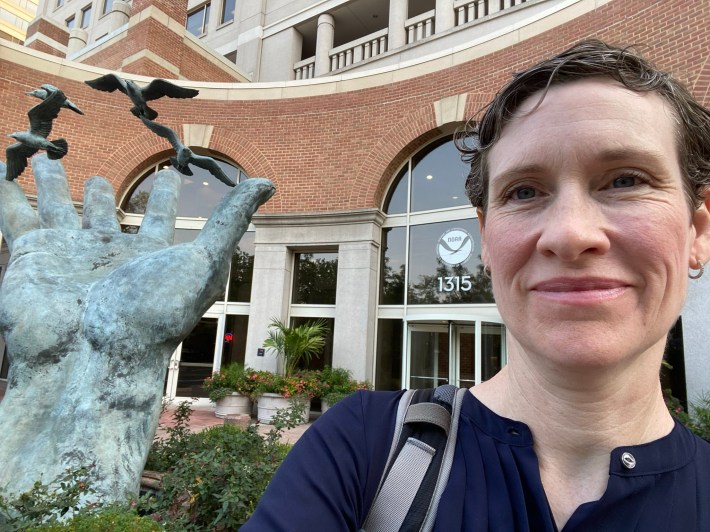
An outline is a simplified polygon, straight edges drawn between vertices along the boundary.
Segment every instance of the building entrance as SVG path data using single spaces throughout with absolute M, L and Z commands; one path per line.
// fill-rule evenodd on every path
M 407 348 L 405 381 L 409 388 L 429 388 L 448 383 L 463 387 L 470 387 L 487 380 L 500 370 L 506 363 L 505 329 L 502 323 L 479 320 L 473 321 L 440 323 L 408 323 L 406 340 Z

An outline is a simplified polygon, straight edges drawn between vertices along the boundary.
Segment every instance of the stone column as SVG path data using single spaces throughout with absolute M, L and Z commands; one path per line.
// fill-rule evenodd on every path
M 74 28 L 70 30 L 67 51 L 67 56 L 69 56 L 80 50 L 86 46 L 88 41 L 88 32 L 81 28 Z
M 326 13 L 319 16 L 318 20 L 317 33 L 315 64 L 315 77 L 330 73 L 330 59 L 329 52 L 332 50 L 334 41 L 334 17 Z
M 340 244 L 338 254 L 338 278 L 337 283 L 335 329 L 332 366 L 349 369 L 357 380 L 369 379 L 374 382 L 372 367 L 374 355 L 374 341 L 377 310 L 377 271 L 379 263 L 379 248 L 372 240 Z
M 278 359 L 272 353 L 266 353 L 262 356 L 258 356 L 258 350 L 263 347 L 263 342 L 266 338 L 266 332 L 273 316 L 286 321 L 288 306 L 287 296 L 290 292 L 289 284 L 291 276 L 292 254 L 284 244 L 262 244 L 256 243 L 255 248 L 254 265 L 248 329 L 245 357 L 245 365 L 258 370 L 278 371 Z
M 399 48 L 406 44 L 406 33 L 405 24 L 408 13 L 408 0 L 390 0 L 389 11 L 388 44 L 388 50 Z
M 110 19 L 109 28 L 110 32 L 115 30 L 128 23 L 131 11 L 131 7 L 129 3 L 125 1 L 116 0 L 113 3 L 111 11 L 109 15 Z
M 455 25 L 454 0 L 436 0 L 435 13 L 435 33 L 440 33 L 454 27 Z

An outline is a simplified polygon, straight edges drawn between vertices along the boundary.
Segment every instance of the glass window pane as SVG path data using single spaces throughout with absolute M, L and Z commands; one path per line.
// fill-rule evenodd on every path
M 186 29 L 191 33 L 196 36 L 202 35 L 207 24 L 209 4 L 187 15 Z
M 220 23 L 223 24 L 230 21 L 234 21 L 235 0 L 223 0 L 223 6 L 221 18 Z
M 494 303 L 490 279 L 483 271 L 483 266 L 480 256 L 480 239 L 478 220 L 473 219 L 449 221 L 410 227 L 409 277 L 408 284 L 408 304 L 459 303 Z
M 295 256 L 293 303 L 298 304 L 335 304 L 336 299 L 338 252 L 322 252 L 320 253 L 300 253 Z
M 469 172 L 469 167 L 461 161 L 460 155 L 454 144 L 452 137 L 447 137 L 429 146 L 412 158 L 412 212 L 470 205 L 465 190 L 465 179 Z
M 408 164 L 407 162 L 393 182 L 389 198 L 385 201 L 384 212 L 387 214 L 401 214 L 407 212 L 408 198 Z
M 243 236 L 238 246 L 233 255 L 232 259 L 228 293 L 228 301 L 249 302 L 251 293 L 255 250 L 254 243 L 255 234 L 254 231 L 248 231 Z
M 88 6 L 82 10 L 81 15 L 81 28 L 85 28 L 89 26 L 91 15 L 91 10 L 92 12 L 91 6 Z
M 208 171 L 194 166 L 190 166 L 194 173 L 193 177 L 180 174 L 182 181 L 178 204 L 177 215 L 181 217 L 208 218 L 221 198 L 232 188 L 213 177 Z M 151 169 L 142 177 L 128 195 L 128 199 L 124 203 L 123 210 L 128 213 L 144 214 L 148 199 L 155 177 L 155 169 Z M 241 176 L 239 168 L 224 161 L 215 159 L 228 177 L 237 182 Z M 171 168 L 167 161 L 159 164 L 159 168 Z
M 488 380 L 501 370 L 503 365 L 504 338 L 505 330 L 503 324 L 493 323 L 487 323 L 483 322 L 481 332 L 481 357 L 482 381 Z
M 319 320 L 325 322 L 328 331 L 326 335 L 324 347 L 318 355 L 313 357 L 308 365 L 302 361 L 297 365 L 297 369 L 321 370 L 326 366 L 332 366 L 334 322 L 334 318 L 317 318 L 295 317 L 291 319 L 291 327 L 297 327 L 305 324 L 312 323 Z
M 180 360 L 176 395 L 187 397 L 205 397 L 209 396 L 202 386 L 204 379 L 212 374 L 217 327 L 217 318 L 202 318 L 189 335 L 183 340 Z
M 386 319 L 378 319 L 377 347 L 377 358 L 375 376 L 375 388 L 378 390 L 398 390 L 402 389 L 401 377 L 402 367 L 402 356 L 403 322 L 400 320 Z
M 458 329 L 459 345 L 459 382 L 457 386 L 471 388 L 475 383 L 475 326 L 471 327 L 465 327 Z
M 223 340 L 223 346 L 221 367 L 231 363 L 244 364 L 245 356 L 246 341 L 248 329 L 248 315 L 226 315 L 225 330 Z
M 380 305 L 399 305 L 404 304 L 404 294 L 406 251 L 406 227 L 383 229 L 382 248 L 382 263 L 380 301 Z
M 110 12 L 112 8 L 113 0 L 104 0 L 104 2 L 102 14 L 106 14 Z
M 410 348 L 411 352 L 410 363 L 410 388 L 418 389 L 425 388 L 431 388 L 448 383 L 449 371 L 449 336 L 447 330 L 437 331 L 422 331 L 412 330 L 410 336 Z
M 66 20 L 66 26 L 69 30 L 70 29 L 74 28 L 75 22 L 75 18 L 76 17 L 72 16 L 67 19 Z

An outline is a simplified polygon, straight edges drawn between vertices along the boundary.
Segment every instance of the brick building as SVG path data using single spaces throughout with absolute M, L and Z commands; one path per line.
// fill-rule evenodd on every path
M 166 141 L 152 134 L 131 113 L 125 95 L 94 91 L 82 82 L 113 70 L 140 83 L 160 76 L 200 90 L 198 98 L 186 101 L 164 99 L 154 103 L 162 122 L 176 130 L 196 152 L 213 155 L 234 178 L 268 177 L 279 191 L 260 211 L 237 251 L 223 301 L 217 302 L 176 352 L 165 383 L 167 396 L 201 395 L 199 384 L 212 370 L 229 361 L 243 361 L 255 368 L 276 369 L 276 359 L 259 351 L 272 316 L 297 324 L 316 318 L 326 319 L 332 331 L 319 363 L 351 369 L 356 377 L 372 379 L 379 388 L 420 387 L 448 381 L 467 386 L 485 379 L 506 363 L 505 331 L 480 264 L 478 221 L 463 192 L 464 165 L 457 160 L 451 134 L 493 96 L 510 74 L 587 36 L 622 44 L 640 44 L 651 59 L 683 80 L 706 106 L 710 104 L 710 2 L 623 0 L 350 0 L 272 2 L 267 0 L 205 2 L 161 0 L 106 1 L 52 0 L 39 3 L 38 16 L 30 25 L 25 47 L 0 40 L 0 95 L 6 132 L 25 127 L 31 100 L 22 93 L 45 82 L 58 85 L 87 115 L 62 112 L 52 133 L 69 139 L 70 152 L 63 160 L 77 207 L 81 208 L 84 179 L 100 174 L 113 183 L 124 231 L 136 231 L 155 170 L 166 165 L 171 151 Z M 688 301 L 669 345 L 676 394 L 692 397 L 710 387 L 710 366 L 702 333 L 710 311 L 710 279 L 691 282 Z M 192 239 L 225 189 L 210 176 L 197 173 L 193 179 L 184 178 L 176 241 Z M 30 196 L 35 192 L 30 170 L 18 180 Z M 3 248 L 0 265 L 7 264 L 7 249 Z M 0 379 L 8 369 L 4 359 Z

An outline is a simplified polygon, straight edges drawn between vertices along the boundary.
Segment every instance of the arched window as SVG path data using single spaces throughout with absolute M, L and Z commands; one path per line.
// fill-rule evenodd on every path
M 447 382 L 462 386 L 470 386 L 492 377 L 505 363 L 506 354 L 504 329 L 495 306 L 490 279 L 483 270 L 479 225 L 476 213 L 465 194 L 465 179 L 469 171 L 468 165 L 462 162 L 452 136 L 448 135 L 437 139 L 408 159 L 393 179 L 382 208 L 386 215 L 381 243 L 380 287 L 378 313 L 376 389 L 388 389 L 432 387 Z
M 182 180 L 177 213 L 178 217 L 195 218 L 207 218 L 221 198 L 231 188 L 214 177 L 208 171 L 191 164 L 192 176 L 181 175 Z M 144 214 L 149 194 L 152 188 L 156 173 L 161 169 L 172 167 L 169 161 L 163 161 L 150 168 L 139 178 L 126 196 L 122 206 L 123 212 L 135 214 Z M 227 176 L 231 178 L 234 182 L 238 182 L 248 177 L 239 167 L 219 159 L 215 159 Z

